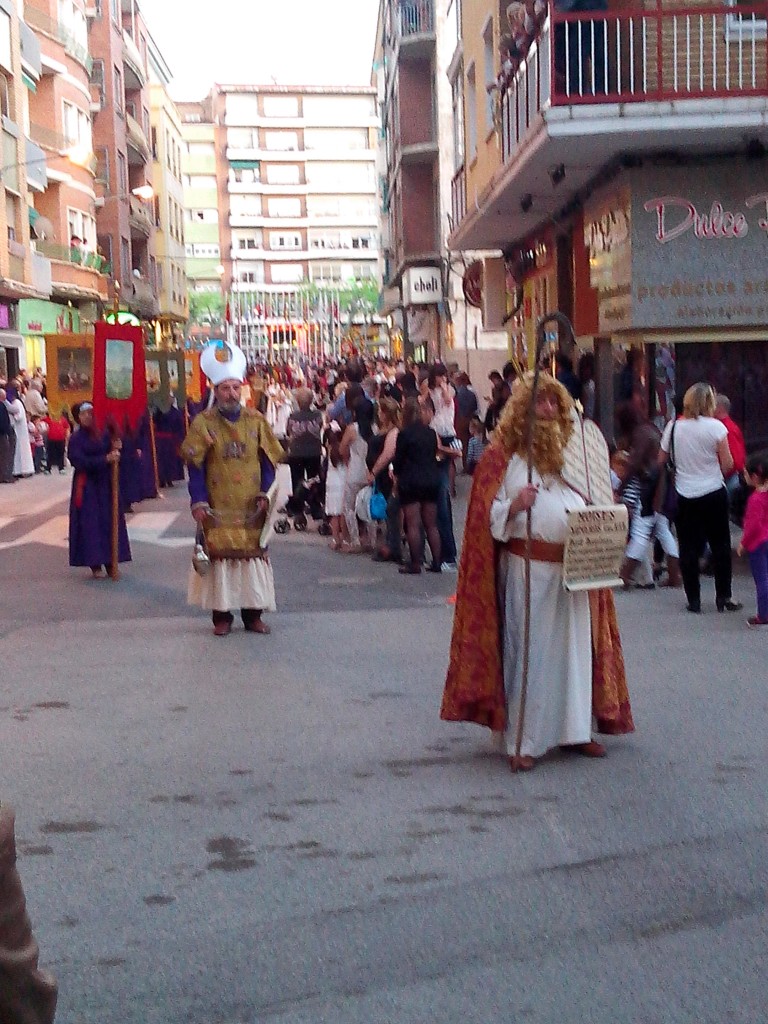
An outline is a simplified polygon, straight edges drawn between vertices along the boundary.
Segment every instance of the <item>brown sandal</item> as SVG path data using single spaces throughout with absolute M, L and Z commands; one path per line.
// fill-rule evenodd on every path
M 534 757 L 523 755 L 509 757 L 510 769 L 513 773 L 530 771 L 535 767 L 536 761 Z

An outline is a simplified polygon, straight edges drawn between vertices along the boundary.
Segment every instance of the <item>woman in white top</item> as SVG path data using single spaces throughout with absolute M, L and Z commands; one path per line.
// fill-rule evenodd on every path
M 355 400 L 352 409 L 353 421 L 345 429 L 340 446 L 340 456 L 347 465 L 343 498 L 343 512 L 349 538 L 349 547 L 345 549 L 350 553 L 359 553 L 369 548 L 367 531 L 362 541 L 355 506 L 358 493 L 367 483 L 368 472 L 366 461 L 368 442 L 373 435 L 373 404 L 367 399 L 362 397 Z
M 714 417 L 716 399 L 714 388 L 700 381 L 685 392 L 683 416 L 668 424 L 662 437 L 660 459 L 662 465 L 669 458 L 674 467 L 677 498 L 676 524 L 680 550 L 680 567 L 690 613 L 701 613 L 699 560 L 707 542 L 710 547 L 714 572 L 717 611 L 739 611 L 742 605 L 732 600 L 732 558 L 727 495 L 724 479 L 733 468 L 726 427 Z

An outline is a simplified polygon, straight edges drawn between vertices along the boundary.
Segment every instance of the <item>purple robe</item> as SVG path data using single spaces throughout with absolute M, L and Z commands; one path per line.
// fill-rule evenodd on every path
M 172 406 L 166 412 L 157 407 L 153 414 L 160 486 L 165 487 L 184 479 L 184 464 L 178 452 L 185 435 L 185 425 L 183 413 L 177 408 Z
M 122 433 L 123 449 L 121 454 L 120 471 L 120 484 L 122 499 L 126 507 L 147 499 L 157 497 L 154 467 L 148 418 L 144 416 L 134 431 L 127 427 Z
M 112 561 L 112 467 L 105 459 L 112 446 L 108 434 L 88 431 L 81 428 L 73 433 L 69 441 L 68 456 L 74 470 L 70 508 L 69 537 L 69 565 L 74 566 L 109 566 Z M 118 562 L 126 562 L 132 560 L 123 510 L 121 505 L 118 517 Z

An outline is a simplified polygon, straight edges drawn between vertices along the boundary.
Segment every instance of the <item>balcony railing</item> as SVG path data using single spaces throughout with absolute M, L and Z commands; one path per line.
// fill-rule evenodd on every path
M 111 267 L 107 258 L 93 251 L 86 250 L 78 246 L 70 246 L 45 240 L 36 240 L 35 245 L 36 251 L 46 258 L 60 262 L 68 262 L 108 276 L 111 272 Z
M 768 95 L 768 63 L 766 45 L 767 1 L 750 6 L 728 7 L 708 5 L 687 8 L 568 14 L 554 13 L 546 18 L 539 35 L 501 94 L 502 152 L 506 162 L 541 111 L 549 107 L 583 104 L 617 104 Z
M 408 37 L 419 34 L 427 34 L 435 31 L 434 20 L 434 9 L 433 0 L 399 0 L 396 13 L 396 23 L 398 35 L 402 37 Z
M 58 39 L 63 45 L 66 52 L 83 66 L 90 73 L 92 69 L 92 59 L 88 52 L 87 47 L 79 42 L 68 28 L 45 12 L 29 4 L 25 4 L 24 11 L 24 19 L 28 26 Z
M 466 214 L 466 171 L 463 164 L 455 174 L 452 180 L 451 192 L 452 200 L 452 224 L 454 229 L 462 221 Z

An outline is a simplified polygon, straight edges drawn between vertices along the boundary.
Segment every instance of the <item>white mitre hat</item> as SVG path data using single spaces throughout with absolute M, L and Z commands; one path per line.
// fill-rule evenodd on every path
M 246 376 L 247 360 L 241 349 L 228 341 L 216 341 L 207 345 L 201 354 L 200 363 L 202 371 L 215 387 L 226 380 L 236 380 L 242 383 Z

